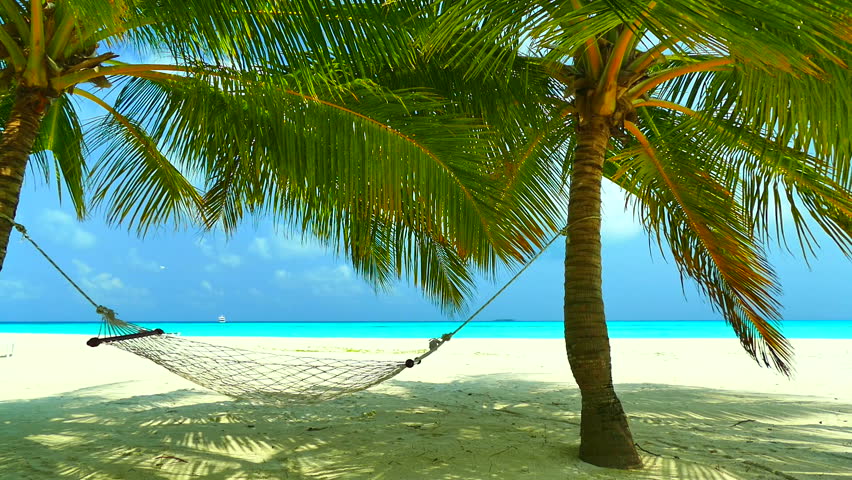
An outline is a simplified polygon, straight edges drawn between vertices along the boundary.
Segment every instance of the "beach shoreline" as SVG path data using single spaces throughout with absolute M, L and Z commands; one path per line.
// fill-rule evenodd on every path
M 374 388 L 323 403 L 285 409 L 239 402 L 197 386 L 148 361 L 108 346 L 88 348 L 85 335 L 0 334 L 0 343 L 15 342 L 14 355 L 0 359 L 0 479 L 79 478 L 96 479 L 163 478 L 406 478 L 672 478 L 744 479 L 783 478 L 852 478 L 852 385 L 842 378 L 852 372 L 852 340 L 791 340 L 796 350 L 796 373 L 791 379 L 756 365 L 734 339 L 613 339 L 613 377 L 647 467 L 640 472 L 614 472 L 589 466 L 575 459 L 579 441 L 579 396 L 569 371 L 562 340 L 504 339 L 453 339 L 421 364 Z M 217 337 L 198 340 L 290 354 L 404 360 L 428 348 L 427 339 Z

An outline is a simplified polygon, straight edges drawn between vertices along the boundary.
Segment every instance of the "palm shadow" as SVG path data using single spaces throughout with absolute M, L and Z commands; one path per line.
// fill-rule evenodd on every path
M 108 384 L 38 399 L 0 402 L 0 479 L 179 479 L 418 479 L 617 478 L 621 475 L 577 461 L 579 438 L 579 395 L 574 387 L 497 374 L 439 384 L 395 380 L 383 386 L 317 405 L 295 405 L 285 408 L 231 401 L 198 390 L 184 389 L 165 394 L 118 397 L 110 393 L 122 385 Z M 651 384 L 618 386 L 647 466 L 646 470 L 624 474 L 636 479 L 655 478 L 672 479 L 789 478 L 802 479 L 841 475 L 840 466 L 852 443 L 851 404 L 805 397 L 795 398 Z

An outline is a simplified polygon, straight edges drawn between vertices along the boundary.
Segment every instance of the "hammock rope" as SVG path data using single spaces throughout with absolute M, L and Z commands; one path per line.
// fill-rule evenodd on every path
M 272 351 L 264 352 L 204 342 L 166 333 L 161 329 L 150 329 L 121 320 L 113 310 L 94 301 L 29 235 L 26 228 L 1 212 L 0 217 L 10 222 L 65 279 L 94 307 L 103 320 L 97 336 L 88 340 L 87 344 L 92 347 L 107 344 L 149 360 L 184 378 L 204 387 L 232 397 L 264 403 L 285 404 L 297 402 L 308 403 L 332 399 L 344 394 L 361 391 L 391 378 L 407 368 L 413 367 L 435 352 L 468 324 L 504 291 L 563 234 L 567 234 L 567 226 L 551 238 L 515 275 L 453 331 L 429 340 L 428 350 L 416 357 L 403 361 L 342 358 L 325 358 L 303 355 L 295 356 Z M 572 224 L 600 216 L 591 216 L 578 219 Z

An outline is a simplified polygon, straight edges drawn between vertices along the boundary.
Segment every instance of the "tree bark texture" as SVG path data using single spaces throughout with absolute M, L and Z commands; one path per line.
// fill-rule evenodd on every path
M 16 95 L 16 99 L 4 128 L 0 142 L 0 212 L 12 219 L 15 217 L 27 164 L 30 155 L 39 130 L 46 103 L 46 97 L 40 91 L 29 89 L 19 88 Z M 13 225 L 4 218 L 0 217 L 0 271 L 4 263 L 11 232 Z
M 642 464 L 635 447 L 625 414 L 612 383 L 610 348 L 604 310 L 602 290 L 601 229 L 601 192 L 604 156 L 610 136 L 610 121 L 607 117 L 589 116 L 578 128 L 578 139 L 570 186 L 565 266 L 565 292 L 564 315 L 565 336 L 568 360 L 582 396 L 580 458 L 588 463 L 609 468 L 639 468 Z

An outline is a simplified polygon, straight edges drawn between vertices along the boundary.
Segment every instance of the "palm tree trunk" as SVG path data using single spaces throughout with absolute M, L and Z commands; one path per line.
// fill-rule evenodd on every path
M 47 100 L 44 94 L 37 90 L 19 88 L 16 95 L 16 99 L 7 121 L 0 140 L 0 213 L 14 220 L 18 204 L 22 185 L 28 160 L 38 133 Z M 0 271 L 4 263 L 12 226 L 11 222 L 0 216 Z
M 580 459 L 595 465 L 613 468 L 639 468 L 642 464 L 635 447 L 623 409 L 612 384 L 610 349 L 602 296 L 601 227 L 601 191 L 604 155 L 610 136 L 610 123 L 608 117 L 590 116 L 578 128 L 578 143 L 571 177 L 565 264 L 565 292 L 564 315 L 565 337 L 569 363 L 582 395 Z

